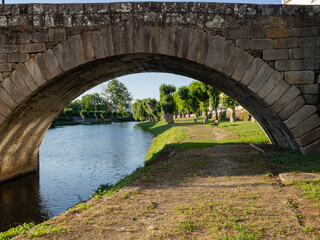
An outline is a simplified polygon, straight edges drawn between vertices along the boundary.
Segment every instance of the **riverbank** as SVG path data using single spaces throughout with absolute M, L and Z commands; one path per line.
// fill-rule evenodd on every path
M 168 126 L 151 123 L 144 123 L 140 125 L 154 133 L 159 145 L 169 140 L 163 147 L 154 146 L 155 151 L 150 156 L 153 164 L 138 170 L 112 187 L 105 186 L 89 201 L 78 205 L 64 213 L 34 228 L 25 235 L 20 235 L 17 239 L 37 238 L 44 239 L 193 239 L 319 239 L 320 198 L 315 188 L 320 184 L 309 185 L 295 184 L 284 186 L 279 183 L 277 176 L 280 172 L 313 171 L 320 172 L 320 155 L 306 157 L 296 152 L 284 151 L 271 145 L 259 144 L 268 155 L 263 155 L 248 145 L 231 145 L 231 136 L 235 137 L 242 127 L 235 131 L 230 130 L 232 124 L 225 123 L 225 127 L 214 128 L 204 125 L 178 122 L 176 126 Z M 208 139 L 215 131 L 220 132 L 212 139 Z M 225 143 L 217 144 L 217 137 Z

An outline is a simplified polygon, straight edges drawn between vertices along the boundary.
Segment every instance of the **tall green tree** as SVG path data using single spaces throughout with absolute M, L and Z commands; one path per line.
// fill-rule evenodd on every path
M 106 87 L 103 90 L 102 96 L 103 94 L 113 109 L 123 109 L 129 106 L 132 100 L 133 100 L 132 95 L 128 90 L 126 86 L 122 83 L 116 79 L 113 79 L 108 82 Z
M 217 109 L 219 106 L 221 99 L 220 95 L 221 93 L 222 92 L 216 89 L 211 86 L 208 86 L 207 90 L 209 97 L 209 105 L 214 109 L 215 113 L 215 119 L 218 120 L 218 113 Z M 212 114 L 212 118 L 214 117 Z
M 145 121 L 147 118 L 147 112 L 146 112 L 144 107 L 143 104 L 142 100 L 138 99 L 137 99 L 133 105 L 133 117 L 135 120 L 136 121 L 140 120 L 141 121 Z
M 162 84 L 159 89 L 160 93 L 160 99 L 161 109 L 163 113 L 164 117 L 164 121 L 168 123 L 168 124 L 172 124 L 173 122 L 173 114 L 176 108 L 176 105 L 173 97 L 173 93 L 176 91 L 176 87 L 174 85 L 170 85 Z
M 183 86 L 178 89 L 177 94 L 179 95 L 179 99 L 181 106 L 182 104 L 181 108 L 186 110 L 187 112 L 188 117 L 190 117 L 190 111 L 193 110 L 192 106 L 193 106 L 192 102 L 197 101 L 197 100 L 192 97 L 191 98 L 189 87 L 187 86 Z M 198 111 L 198 106 L 197 109 Z
M 155 99 L 147 98 L 142 100 L 142 105 L 148 117 L 148 120 L 153 121 L 158 121 L 160 117 L 161 109 L 159 102 Z
M 223 106 L 229 108 L 231 110 L 230 121 L 230 122 L 234 122 L 236 119 L 235 112 L 235 108 L 237 104 L 237 102 L 233 99 L 226 95 L 223 98 Z
M 107 110 L 108 108 L 108 104 L 105 98 L 101 97 L 98 93 L 94 93 L 92 94 L 88 94 L 82 97 L 79 103 L 82 109 L 91 110 L 91 111 L 100 110 Z
M 200 104 L 200 106 L 206 117 L 208 120 L 209 102 L 209 96 L 207 92 L 207 88 L 206 84 L 196 81 L 194 81 L 190 83 L 189 87 L 190 91 L 190 95 L 196 99 Z

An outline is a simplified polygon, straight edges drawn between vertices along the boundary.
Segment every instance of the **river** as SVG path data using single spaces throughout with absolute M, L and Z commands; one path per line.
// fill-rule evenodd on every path
M 39 172 L 6 183 L 0 184 L 0 231 L 6 230 L 11 226 L 25 222 L 35 221 L 40 222 L 56 215 L 64 211 L 83 200 L 88 200 L 91 194 L 102 184 L 113 184 L 132 172 L 138 167 L 144 165 L 145 157 L 154 137 L 149 133 L 136 126 L 134 122 L 126 122 L 124 123 L 115 123 L 104 125 L 83 125 L 60 127 L 49 129 L 43 140 L 40 149 L 40 167 Z

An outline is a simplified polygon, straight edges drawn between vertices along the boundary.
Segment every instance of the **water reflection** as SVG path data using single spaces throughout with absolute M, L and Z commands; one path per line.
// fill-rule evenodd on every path
M 85 200 L 102 184 L 113 184 L 120 180 L 125 175 L 129 174 L 144 163 L 145 156 L 152 142 L 153 136 L 139 128 L 135 127 L 135 123 L 131 122 L 125 123 L 115 123 L 107 125 L 99 125 L 85 126 L 81 125 L 55 128 L 48 131 L 40 147 L 40 174 L 35 174 L 0 185 L 0 231 L 6 230 L 12 224 L 25 222 L 31 220 L 40 221 L 61 213 L 79 202 L 79 200 Z

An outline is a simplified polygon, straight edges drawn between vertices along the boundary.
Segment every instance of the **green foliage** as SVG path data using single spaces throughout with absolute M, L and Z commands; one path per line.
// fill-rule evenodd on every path
M 237 102 L 228 96 L 226 94 L 223 98 L 222 103 L 223 106 L 227 108 L 231 108 L 231 109 L 235 107 L 237 104 Z
M 81 110 L 80 115 L 83 120 L 86 120 L 84 119 L 88 118 L 89 114 L 88 116 L 88 111 L 86 110 Z
M 191 97 L 195 98 L 200 104 L 200 106 L 203 112 L 207 115 L 208 111 L 209 111 L 208 106 L 209 108 L 209 101 L 208 86 L 202 82 L 194 81 L 190 83 L 189 88 Z
M 156 99 L 152 99 L 148 98 L 147 99 L 143 99 L 141 100 L 137 99 L 136 101 L 133 105 L 133 116 L 136 121 L 140 120 L 141 121 L 148 120 L 152 121 L 156 121 L 160 119 L 160 113 L 161 111 L 160 104 Z
M 27 235 L 30 237 L 37 237 L 52 234 L 57 234 L 66 232 L 66 229 L 64 228 L 54 226 L 50 223 L 46 222 L 40 224 L 35 227 L 34 227 L 33 231 L 32 231 Z
M 137 121 L 145 121 L 147 118 L 147 114 L 143 106 L 142 100 L 137 99 L 133 105 L 133 116 L 136 122 Z
M 26 233 L 27 231 L 35 226 L 35 223 L 33 222 L 29 222 L 31 223 L 25 223 L 16 227 L 10 229 L 4 232 L 0 232 L 0 240 L 7 240 L 19 235 Z
M 173 123 L 173 119 L 172 114 L 175 112 L 176 108 L 176 104 L 173 97 L 173 93 L 176 91 L 176 87 L 174 85 L 170 85 L 162 84 L 159 89 L 160 93 L 160 98 L 161 110 L 163 111 L 165 118 L 169 124 Z
M 129 106 L 129 105 L 133 99 L 131 94 L 123 83 L 115 79 L 113 79 L 108 82 L 106 87 L 104 89 L 102 94 L 106 97 L 107 101 L 109 102 L 113 109 L 119 109 L 117 108 L 123 109 Z
M 82 97 L 79 103 L 82 109 L 91 110 L 91 111 L 100 110 L 104 110 L 108 109 L 108 104 L 106 99 L 102 97 L 97 93 L 92 93 L 94 94 L 88 94 Z
M 316 201 L 320 201 L 320 179 L 318 179 L 316 180 L 300 181 L 296 183 L 298 186 L 304 190 L 302 194 L 303 195 L 307 198 L 310 199 L 312 199 Z

